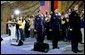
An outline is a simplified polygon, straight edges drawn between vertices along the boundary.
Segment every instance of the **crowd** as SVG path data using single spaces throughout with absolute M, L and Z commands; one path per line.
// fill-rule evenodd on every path
M 11 32 L 11 37 L 13 37 L 12 39 L 17 37 L 16 43 L 19 39 L 20 40 L 24 41 L 26 38 L 31 37 L 33 38 L 34 36 L 37 40 L 37 42 L 41 42 L 42 43 L 44 42 L 44 38 L 47 37 L 47 39 L 52 41 L 53 49 L 56 48 L 60 49 L 59 48 L 58 45 L 58 41 L 61 40 L 66 41 L 70 41 L 72 45 L 72 51 L 76 53 L 78 52 L 82 52 L 79 50 L 78 49 L 78 43 L 81 42 L 79 43 L 84 43 L 84 11 L 83 9 L 80 15 L 78 12 L 78 6 L 76 6 L 72 9 L 67 10 L 69 11 L 62 13 L 64 12 L 60 13 L 57 8 L 56 10 L 55 10 L 51 12 L 46 12 L 46 14 L 44 14 L 39 11 L 38 12 L 35 16 L 31 15 L 32 16 L 28 15 L 25 17 L 13 17 L 10 19 L 9 20 L 7 23 L 8 23 L 8 26 Z

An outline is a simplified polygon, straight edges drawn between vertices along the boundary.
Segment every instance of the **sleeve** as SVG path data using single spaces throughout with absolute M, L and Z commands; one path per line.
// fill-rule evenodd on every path
M 34 29 L 36 29 L 36 18 L 35 16 L 34 23 Z

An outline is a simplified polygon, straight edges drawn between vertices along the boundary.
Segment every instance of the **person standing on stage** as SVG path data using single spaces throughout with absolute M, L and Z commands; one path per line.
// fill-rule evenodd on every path
M 30 37 L 34 37 L 34 16 L 31 16 L 30 19 Z
M 34 27 L 35 30 L 34 31 L 36 32 L 37 36 L 37 42 L 39 43 L 43 43 L 44 39 L 44 17 L 43 16 L 39 11 L 37 16 L 35 16 Z
M 16 17 L 16 34 L 17 38 L 16 42 L 18 42 L 19 38 L 19 27 L 18 20 L 19 22 L 19 17 Z
M 80 17 L 78 13 L 78 6 L 77 4 L 74 8 L 74 9 L 69 16 L 69 22 L 71 34 L 70 39 L 71 37 L 71 44 L 72 50 L 74 53 L 81 52 L 78 48 L 78 43 L 81 42 L 81 37 L 80 24 Z
M 22 19 L 22 17 L 20 17 L 18 22 L 19 26 L 19 34 L 20 40 L 24 40 L 23 41 L 25 40 L 24 33 L 25 21 L 26 20 Z
M 58 34 L 60 34 L 59 30 L 60 26 L 59 27 L 60 23 L 60 15 L 58 11 L 58 9 L 56 9 L 51 15 L 50 26 L 51 24 L 50 29 L 51 32 L 52 30 L 52 41 L 53 49 L 58 48 L 59 49 L 58 45 L 58 41 L 60 37 L 60 35 Z
M 52 38 L 51 33 L 49 30 L 50 27 L 49 27 L 51 15 L 47 12 L 46 11 L 45 20 L 45 35 L 47 35 L 47 40 L 51 40 L 52 39 L 51 36 Z
M 28 14 L 25 19 L 26 24 L 25 22 L 25 28 L 24 29 L 26 38 L 30 37 L 30 16 Z
M 68 35 L 67 34 L 68 30 L 67 32 L 68 28 L 68 21 L 69 15 L 66 13 L 65 13 L 63 18 L 61 20 L 63 21 L 61 22 L 62 26 L 61 29 L 62 27 L 62 38 L 64 41 L 68 41 Z

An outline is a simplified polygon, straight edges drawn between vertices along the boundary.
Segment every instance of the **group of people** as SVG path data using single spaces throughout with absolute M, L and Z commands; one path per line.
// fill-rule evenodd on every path
M 17 39 L 16 43 L 19 39 L 20 40 L 24 41 L 26 37 L 27 38 L 31 36 L 32 38 L 33 36 L 32 37 L 33 33 L 33 29 L 34 29 L 33 23 L 34 17 L 32 16 L 27 15 L 27 16 L 23 18 L 21 17 L 16 17 L 16 19 L 13 15 L 11 19 L 9 19 L 7 23 L 8 23 L 8 29 L 10 30 L 9 33 L 11 37 L 11 39 Z M 11 31 L 11 35 L 10 33 Z
M 13 37 L 17 36 L 17 41 L 20 40 L 24 41 L 26 38 L 31 37 L 35 37 L 36 33 L 37 34 L 37 38 L 36 36 L 37 42 L 43 43 L 44 41 L 45 36 L 47 36 L 48 41 L 49 40 L 52 40 L 53 49 L 57 48 L 59 49 L 58 45 L 58 41 L 61 40 L 68 41 L 70 40 L 72 44 L 71 43 L 72 47 L 72 51 L 76 53 L 78 52 L 82 52 L 79 50 L 78 49 L 78 43 L 80 42 L 84 43 L 84 10 L 82 11 L 82 15 L 80 16 L 78 12 L 78 6 L 77 6 L 73 9 L 69 9 L 68 12 L 64 13 L 61 14 L 58 10 L 58 9 L 55 10 L 49 13 L 50 12 L 46 12 L 46 14 L 44 14 L 39 11 L 38 12 L 36 16 L 31 16 L 27 15 L 27 16 L 23 18 L 21 17 L 14 18 L 9 20 L 8 22 L 9 26 L 9 30 L 12 24 L 13 28 L 15 26 L 17 27 L 13 29 L 15 30 L 11 29 L 11 30 Z M 13 33 L 14 31 L 15 33 L 15 34 Z M 83 35 L 83 39 L 82 37 Z

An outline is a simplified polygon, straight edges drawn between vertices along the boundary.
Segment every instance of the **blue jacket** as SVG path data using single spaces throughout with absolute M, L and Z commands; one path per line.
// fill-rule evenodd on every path
M 85 18 L 81 19 L 81 28 L 84 28 L 84 19 Z

